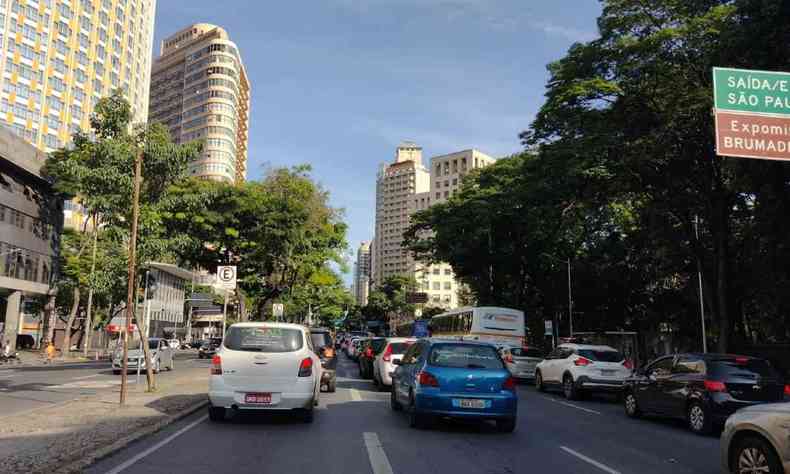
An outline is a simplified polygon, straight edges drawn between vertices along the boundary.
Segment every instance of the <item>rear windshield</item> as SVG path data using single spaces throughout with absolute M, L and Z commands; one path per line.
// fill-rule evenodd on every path
M 770 364 L 766 359 L 735 359 L 715 360 L 708 362 L 708 373 L 718 378 L 734 377 L 755 379 L 759 377 L 781 378 L 781 376 Z
M 625 359 L 623 355 L 617 351 L 605 350 L 580 349 L 578 352 L 579 355 L 588 359 L 592 361 L 609 362 L 620 362 Z
M 314 332 L 310 334 L 314 348 L 320 348 L 332 345 L 332 340 L 329 333 L 323 332 Z
M 408 348 L 413 344 L 411 343 L 403 342 L 401 343 L 390 343 L 391 353 L 395 355 L 397 355 L 404 354 Z
M 460 368 L 479 369 L 502 369 L 503 365 L 494 347 L 480 345 L 448 344 L 434 346 L 429 357 L 429 364 L 434 366 Z
M 376 354 L 380 353 L 386 346 L 386 342 L 387 342 L 385 338 L 381 338 L 379 339 L 374 339 L 371 341 L 371 345 L 373 350 Z
M 231 327 L 225 340 L 225 347 L 232 350 L 277 353 L 297 351 L 303 347 L 303 341 L 302 332 L 297 329 L 273 327 Z
M 509 350 L 513 356 L 518 357 L 524 357 L 543 358 L 545 357 L 543 351 L 539 349 L 531 348 L 526 349 L 518 348 L 513 348 Z

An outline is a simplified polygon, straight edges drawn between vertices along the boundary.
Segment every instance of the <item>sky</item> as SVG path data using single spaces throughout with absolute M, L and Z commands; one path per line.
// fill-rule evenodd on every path
M 521 150 L 518 134 L 527 128 L 544 100 L 547 64 L 562 57 L 571 44 L 596 38 L 596 19 L 600 12 L 599 0 L 304 0 L 293 2 L 250 0 L 158 0 L 155 26 L 154 57 L 158 56 L 161 39 L 193 23 L 205 22 L 223 27 L 238 46 L 251 84 L 248 179 L 260 179 L 267 168 L 310 163 L 314 178 L 330 192 L 331 205 L 343 209 L 348 226 L 349 256 L 361 242 L 373 238 L 376 176 L 380 164 L 393 161 L 396 144 L 408 139 L 423 146 L 423 163 L 427 165 L 430 157 L 473 147 L 498 158 Z

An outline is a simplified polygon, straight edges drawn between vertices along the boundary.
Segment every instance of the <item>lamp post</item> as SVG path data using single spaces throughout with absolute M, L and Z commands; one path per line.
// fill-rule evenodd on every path
M 570 258 L 563 260 L 553 256 L 547 253 L 543 253 L 543 255 L 557 262 L 565 264 L 567 267 L 567 275 L 568 297 L 569 325 L 570 337 L 573 337 L 573 311 L 572 288 L 572 277 L 571 262 Z

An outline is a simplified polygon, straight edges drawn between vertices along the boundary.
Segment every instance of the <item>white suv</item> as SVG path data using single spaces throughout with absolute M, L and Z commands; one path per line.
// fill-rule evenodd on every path
M 418 340 L 411 338 L 388 338 L 387 343 L 384 349 L 373 361 L 373 375 L 374 383 L 380 391 L 388 390 L 392 384 L 392 374 L 397 367 L 394 362 L 401 359 L 409 347 Z
M 561 388 L 566 398 L 571 399 L 578 399 L 583 393 L 608 391 L 613 392 L 621 392 L 624 380 L 631 375 L 633 366 L 620 352 L 610 346 L 575 344 L 563 344 L 558 346 L 541 362 L 536 366 L 535 377 L 536 388 L 541 391 L 551 387 Z
M 289 410 L 298 412 L 306 423 L 312 422 L 314 406 L 318 403 L 320 391 L 321 363 L 313 348 L 309 330 L 303 326 L 294 324 L 254 322 L 234 324 L 229 328 L 221 345 L 212 359 L 209 382 L 209 416 L 212 421 L 224 420 L 227 409 L 240 410 Z

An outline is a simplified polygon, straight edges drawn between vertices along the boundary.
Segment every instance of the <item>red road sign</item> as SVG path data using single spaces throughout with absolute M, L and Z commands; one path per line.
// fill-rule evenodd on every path
M 717 155 L 775 160 L 790 160 L 790 117 L 735 113 L 717 109 L 715 113 L 716 123 Z

